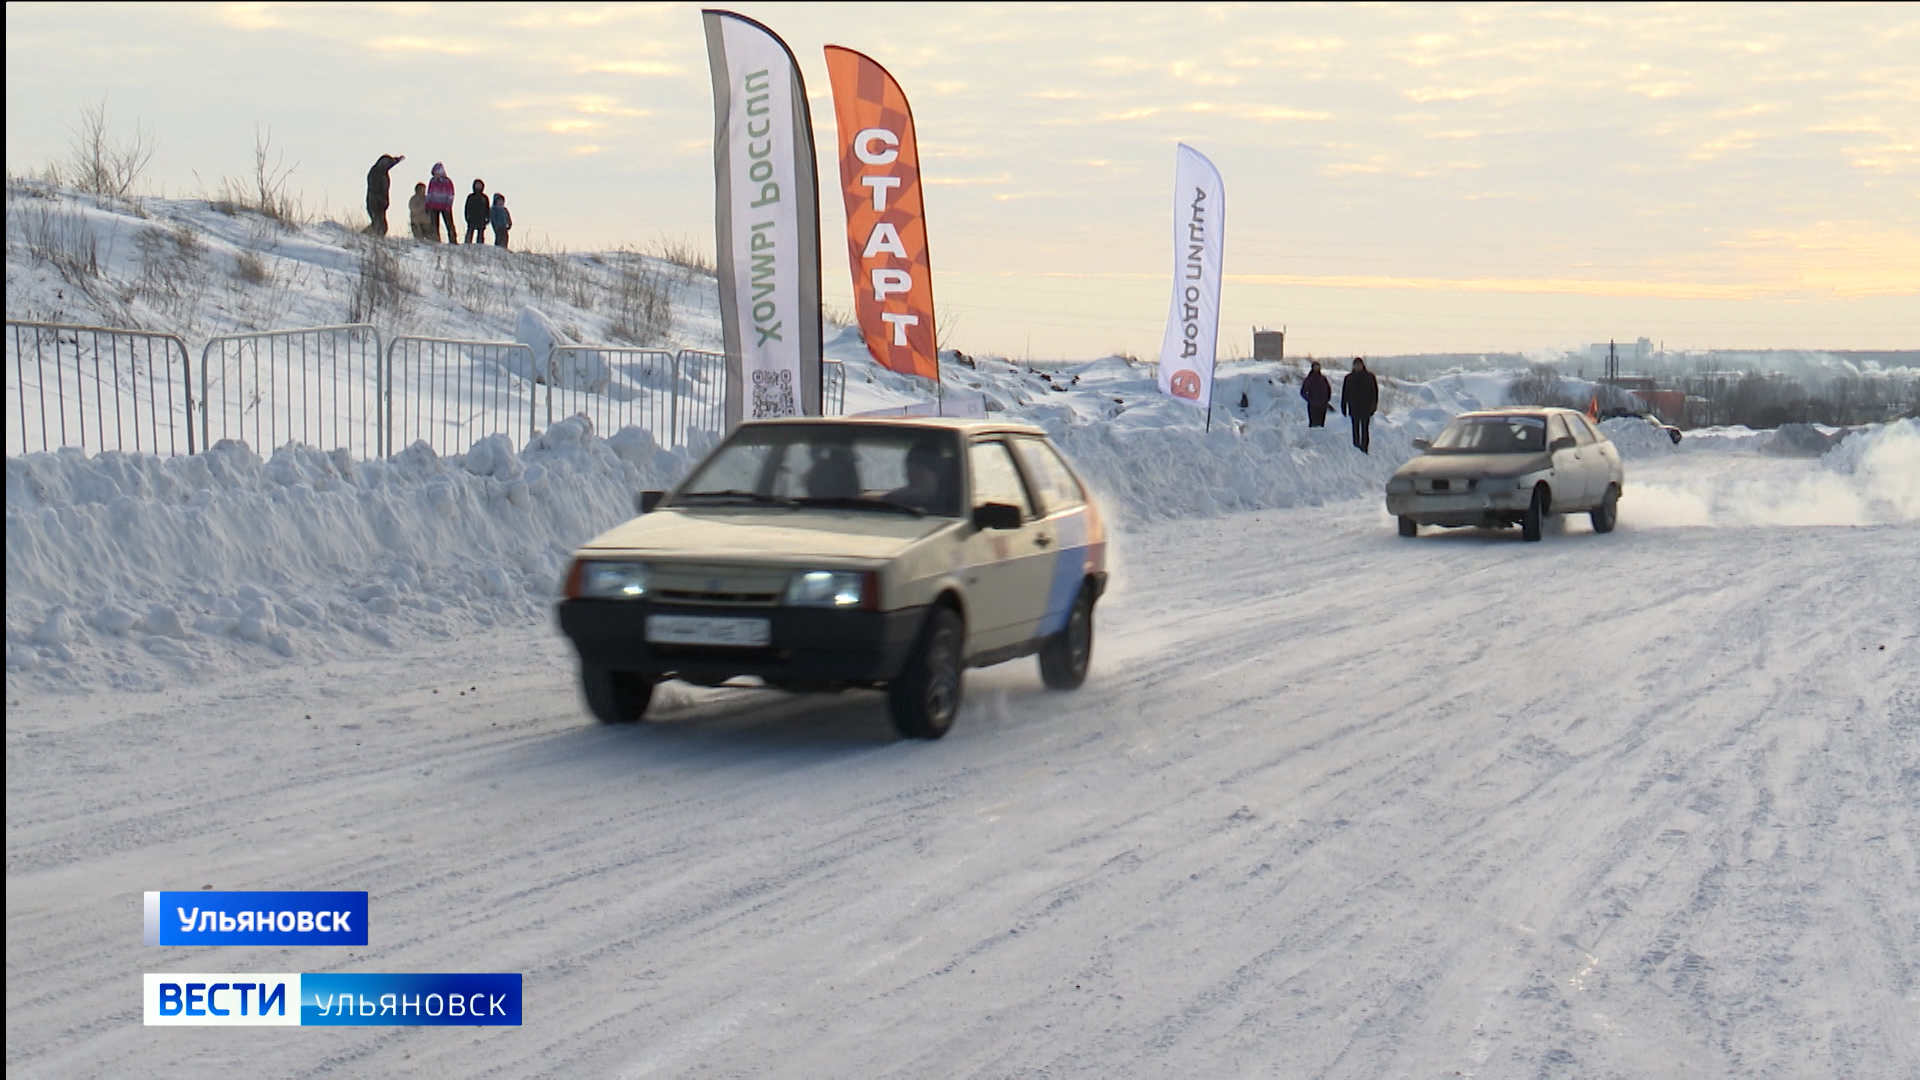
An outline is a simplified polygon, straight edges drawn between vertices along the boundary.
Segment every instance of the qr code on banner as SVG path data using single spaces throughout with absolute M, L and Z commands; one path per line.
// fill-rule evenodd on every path
M 796 405 L 793 384 L 793 372 L 784 370 L 776 371 L 756 370 L 752 372 L 753 397 L 751 414 L 754 419 L 796 415 L 799 411 Z

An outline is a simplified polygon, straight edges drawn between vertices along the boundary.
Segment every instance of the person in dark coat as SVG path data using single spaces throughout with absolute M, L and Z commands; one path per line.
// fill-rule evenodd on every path
M 1312 362 L 1311 371 L 1302 382 L 1300 394 L 1307 404 L 1310 428 L 1323 428 L 1329 410 L 1332 394 L 1330 383 L 1322 372 L 1320 362 Z
M 490 223 L 490 203 L 485 193 L 484 180 L 474 179 L 472 186 L 472 191 L 466 198 L 463 209 L 463 215 L 467 225 L 465 244 L 485 243 L 485 233 Z
M 452 215 L 455 192 L 454 184 L 447 174 L 443 164 L 436 163 L 432 168 L 427 190 L 427 209 L 432 224 L 433 240 L 439 241 L 443 223 L 447 243 L 458 243 L 459 236 Z
M 1353 362 L 1352 369 L 1343 381 L 1340 406 L 1342 413 L 1351 419 L 1353 445 L 1365 452 L 1370 452 L 1370 421 L 1378 406 L 1379 394 L 1377 379 L 1366 367 L 1364 359 L 1356 357 Z
M 373 235 L 385 236 L 388 231 L 386 215 L 390 202 L 390 170 L 403 160 L 404 156 L 382 154 L 368 172 L 367 184 L 366 207 L 370 220 L 366 233 Z
M 496 193 L 493 197 L 490 213 L 490 223 L 495 235 L 495 245 L 504 249 L 508 247 L 508 238 L 512 223 L 512 217 L 506 205 L 504 195 Z

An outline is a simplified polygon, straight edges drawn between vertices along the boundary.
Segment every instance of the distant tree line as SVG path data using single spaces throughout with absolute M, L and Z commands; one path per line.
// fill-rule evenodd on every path
M 1793 422 L 1845 426 L 1920 416 L 1920 374 L 1911 369 L 1863 373 L 1722 371 L 1702 370 L 1643 379 L 1658 390 L 1679 391 L 1685 395 L 1684 413 L 1665 418 L 1686 427 L 1741 425 L 1762 430 Z M 1611 386 L 1592 387 L 1565 379 L 1551 365 L 1534 365 L 1508 383 L 1508 396 L 1511 403 L 1584 409 L 1596 404 L 1600 410 L 1628 409 L 1647 412 L 1647 402 L 1627 389 Z
M 1754 428 L 1771 428 L 1794 422 L 1847 426 L 1920 415 L 1920 377 L 1910 371 L 1814 376 L 1748 371 L 1744 372 L 1702 372 L 1675 379 L 1673 388 L 1683 390 L 1687 396 L 1686 422 L 1689 426 L 1742 425 Z

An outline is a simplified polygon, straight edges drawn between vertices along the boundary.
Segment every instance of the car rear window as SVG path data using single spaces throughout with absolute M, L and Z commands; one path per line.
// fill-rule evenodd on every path
M 1546 426 L 1543 418 L 1535 416 L 1461 416 L 1454 419 L 1432 443 L 1432 450 L 1443 452 L 1466 453 L 1504 453 L 1543 452 L 1546 447 Z

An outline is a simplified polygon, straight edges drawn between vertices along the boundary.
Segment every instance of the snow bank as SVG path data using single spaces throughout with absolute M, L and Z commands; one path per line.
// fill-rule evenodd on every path
M 329 654 L 545 616 L 570 549 L 632 513 L 634 492 L 676 480 L 687 464 L 679 454 L 658 450 L 644 432 L 624 432 L 602 442 L 584 417 L 559 422 L 517 453 L 502 435 L 480 440 L 467 454 L 441 458 L 420 443 L 384 461 L 363 462 L 290 444 L 263 460 L 242 443 L 226 442 L 193 457 L 77 453 L 36 454 L 7 460 L 7 628 L 9 672 L 35 672 L 48 683 L 156 688 L 168 679 L 310 653 Z
M 1760 451 L 1778 456 L 1797 457 L 1821 457 L 1839 443 L 1844 435 L 1844 431 L 1824 426 L 1804 423 L 1786 423 L 1776 428 L 1759 445 Z
M 1624 459 L 1631 459 L 1669 456 L 1678 451 L 1679 447 L 1663 427 L 1639 417 L 1615 417 L 1600 421 L 1599 428 L 1614 444 Z
M 1045 425 L 1078 470 L 1097 493 L 1105 510 L 1120 524 L 1248 510 L 1322 504 L 1328 501 L 1381 494 L 1392 471 L 1414 455 L 1410 430 L 1397 425 L 1375 423 L 1371 455 L 1354 449 L 1346 426 L 1311 429 L 1304 424 L 1249 427 L 1238 431 L 1222 426 L 1203 434 L 1197 414 L 1188 428 L 1162 427 L 1129 429 L 1106 425 Z

